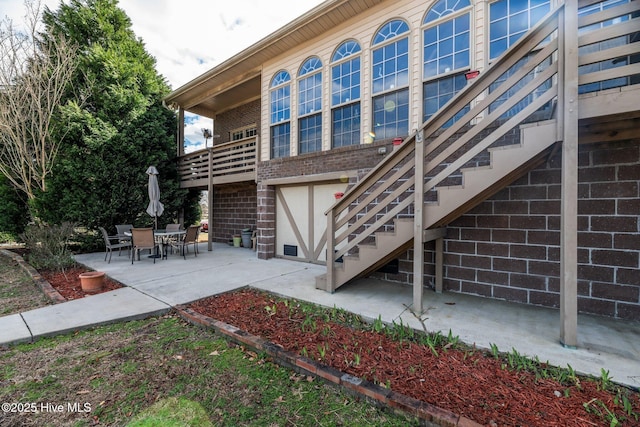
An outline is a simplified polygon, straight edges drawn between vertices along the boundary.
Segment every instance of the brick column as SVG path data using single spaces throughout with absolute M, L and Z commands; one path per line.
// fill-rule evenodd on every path
M 273 258 L 275 254 L 275 186 L 270 186 L 259 183 L 257 187 L 257 255 L 259 259 L 266 259 Z

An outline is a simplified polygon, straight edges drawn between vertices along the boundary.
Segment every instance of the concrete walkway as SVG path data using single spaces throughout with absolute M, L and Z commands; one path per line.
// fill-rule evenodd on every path
M 128 286 L 118 290 L 0 318 L 0 345 L 32 340 L 36 338 L 112 322 L 151 316 L 169 311 L 170 307 L 246 286 L 251 286 L 281 295 L 350 311 L 369 319 L 381 318 L 385 322 L 401 322 L 419 330 L 423 327 L 408 308 L 412 301 L 412 287 L 370 279 L 362 279 L 340 288 L 334 295 L 315 289 L 315 277 L 325 272 L 324 266 L 279 259 L 259 260 L 253 251 L 217 244 L 210 253 L 203 242 L 197 259 L 192 252 L 185 261 L 182 256 L 170 254 L 167 260 L 153 261 L 144 257 L 133 265 L 126 255 L 114 255 L 110 264 L 105 263 L 103 253 L 79 255 L 77 261 L 93 269 L 101 271 Z M 596 316 L 580 315 L 578 321 L 578 349 L 569 349 L 559 345 L 559 311 L 449 293 L 437 294 L 427 291 L 424 296 L 425 324 L 430 331 L 451 332 L 466 343 L 482 348 L 495 344 L 502 351 L 517 350 L 520 354 L 535 356 L 554 365 L 564 367 L 569 365 L 579 373 L 601 376 L 601 369 L 607 370 L 613 381 L 640 389 L 640 323 L 620 321 Z

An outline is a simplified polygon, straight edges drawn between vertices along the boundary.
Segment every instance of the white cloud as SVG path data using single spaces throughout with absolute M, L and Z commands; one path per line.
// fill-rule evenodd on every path
M 275 1 L 255 0 L 120 0 L 119 5 L 131 19 L 133 32 L 145 43 L 147 51 L 157 59 L 157 71 L 163 75 L 175 90 L 237 53 L 251 45 L 322 2 L 322 0 L 279 0 Z M 23 0 L 0 0 L 0 17 L 8 16 L 17 24 L 23 21 L 24 11 Z M 61 0 L 42 0 L 42 4 L 53 10 L 58 8 Z
M 203 129 L 207 129 L 212 130 L 213 126 L 213 120 L 200 116 L 188 114 L 185 114 L 185 126 L 184 130 L 185 138 L 185 152 L 187 153 L 192 152 L 205 147 L 205 142 L 203 134 Z M 212 147 L 212 140 L 208 139 L 208 146 Z
M 157 59 L 156 70 L 165 77 L 174 90 L 180 87 L 268 35 L 322 2 L 322 0 L 279 0 L 275 1 L 255 0 L 120 0 L 119 5 L 131 19 L 133 32 L 144 42 L 147 51 Z M 191 151 L 205 146 L 201 128 L 212 128 L 212 120 L 196 116 L 195 121 L 185 127 L 186 150 Z M 23 22 L 24 10 L 23 0 L 0 0 L 0 17 L 9 16 L 16 24 Z M 55 11 L 61 0 L 42 0 L 42 4 Z
M 234 1 L 210 0 L 142 0 L 121 0 L 119 4 L 131 19 L 134 32 L 143 39 L 148 51 L 156 58 L 158 71 L 167 78 L 173 89 L 180 87 L 274 31 L 322 2 L 321 0 L 280 0 L 273 2 L 262 0 L 238 0 Z

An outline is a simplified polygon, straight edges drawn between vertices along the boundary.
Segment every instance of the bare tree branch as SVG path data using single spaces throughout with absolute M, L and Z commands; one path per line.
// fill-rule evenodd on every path
M 11 20 L 6 19 L 0 23 L 0 173 L 6 176 L 15 187 L 26 194 L 29 200 L 34 200 L 37 190 L 46 191 L 46 178 L 51 172 L 62 138 L 52 138 L 53 120 L 76 69 L 77 48 L 61 37 L 39 37 L 38 29 L 41 18 L 41 5 L 39 0 L 27 0 L 25 4 L 27 11 L 25 18 L 26 30 L 18 29 Z

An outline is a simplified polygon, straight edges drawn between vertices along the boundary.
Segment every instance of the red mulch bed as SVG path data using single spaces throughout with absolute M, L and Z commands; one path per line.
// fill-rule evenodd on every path
M 599 401 L 615 414 L 621 425 L 640 425 L 638 421 L 626 415 L 621 404 L 614 403 L 615 394 L 600 389 L 600 383 L 583 378 L 576 378 L 563 384 L 553 380 L 536 378 L 533 373 L 506 369 L 506 359 L 497 359 L 490 354 L 471 348 L 436 348 L 437 357 L 429 347 L 405 340 L 401 342 L 391 340 L 387 334 L 356 329 L 334 322 L 327 322 L 321 317 L 314 317 L 312 323 L 296 302 L 289 303 L 265 293 L 249 289 L 211 297 L 191 304 L 190 308 L 204 315 L 232 325 L 282 346 L 287 350 L 303 355 L 344 372 L 383 385 L 388 385 L 395 391 L 461 415 L 487 426 L 592 426 L 610 425 L 610 419 L 595 414 L 595 410 L 605 413 Z M 640 395 L 623 388 L 622 392 L 631 400 L 635 414 L 640 413 Z M 584 403 L 594 410 L 587 412 Z
M 41 276 L 46 280 L 67 300 L 73 300 L 117 289 L 123 286 L 119 283 L 105 276 L 105 285 L 100 292 L 87 293 L 82 290 L 79 276 L 80 274 L 91 270 L 84 267 L 74 267 L 67 269 L 63 272 L 47 270 L 40 271 Z

